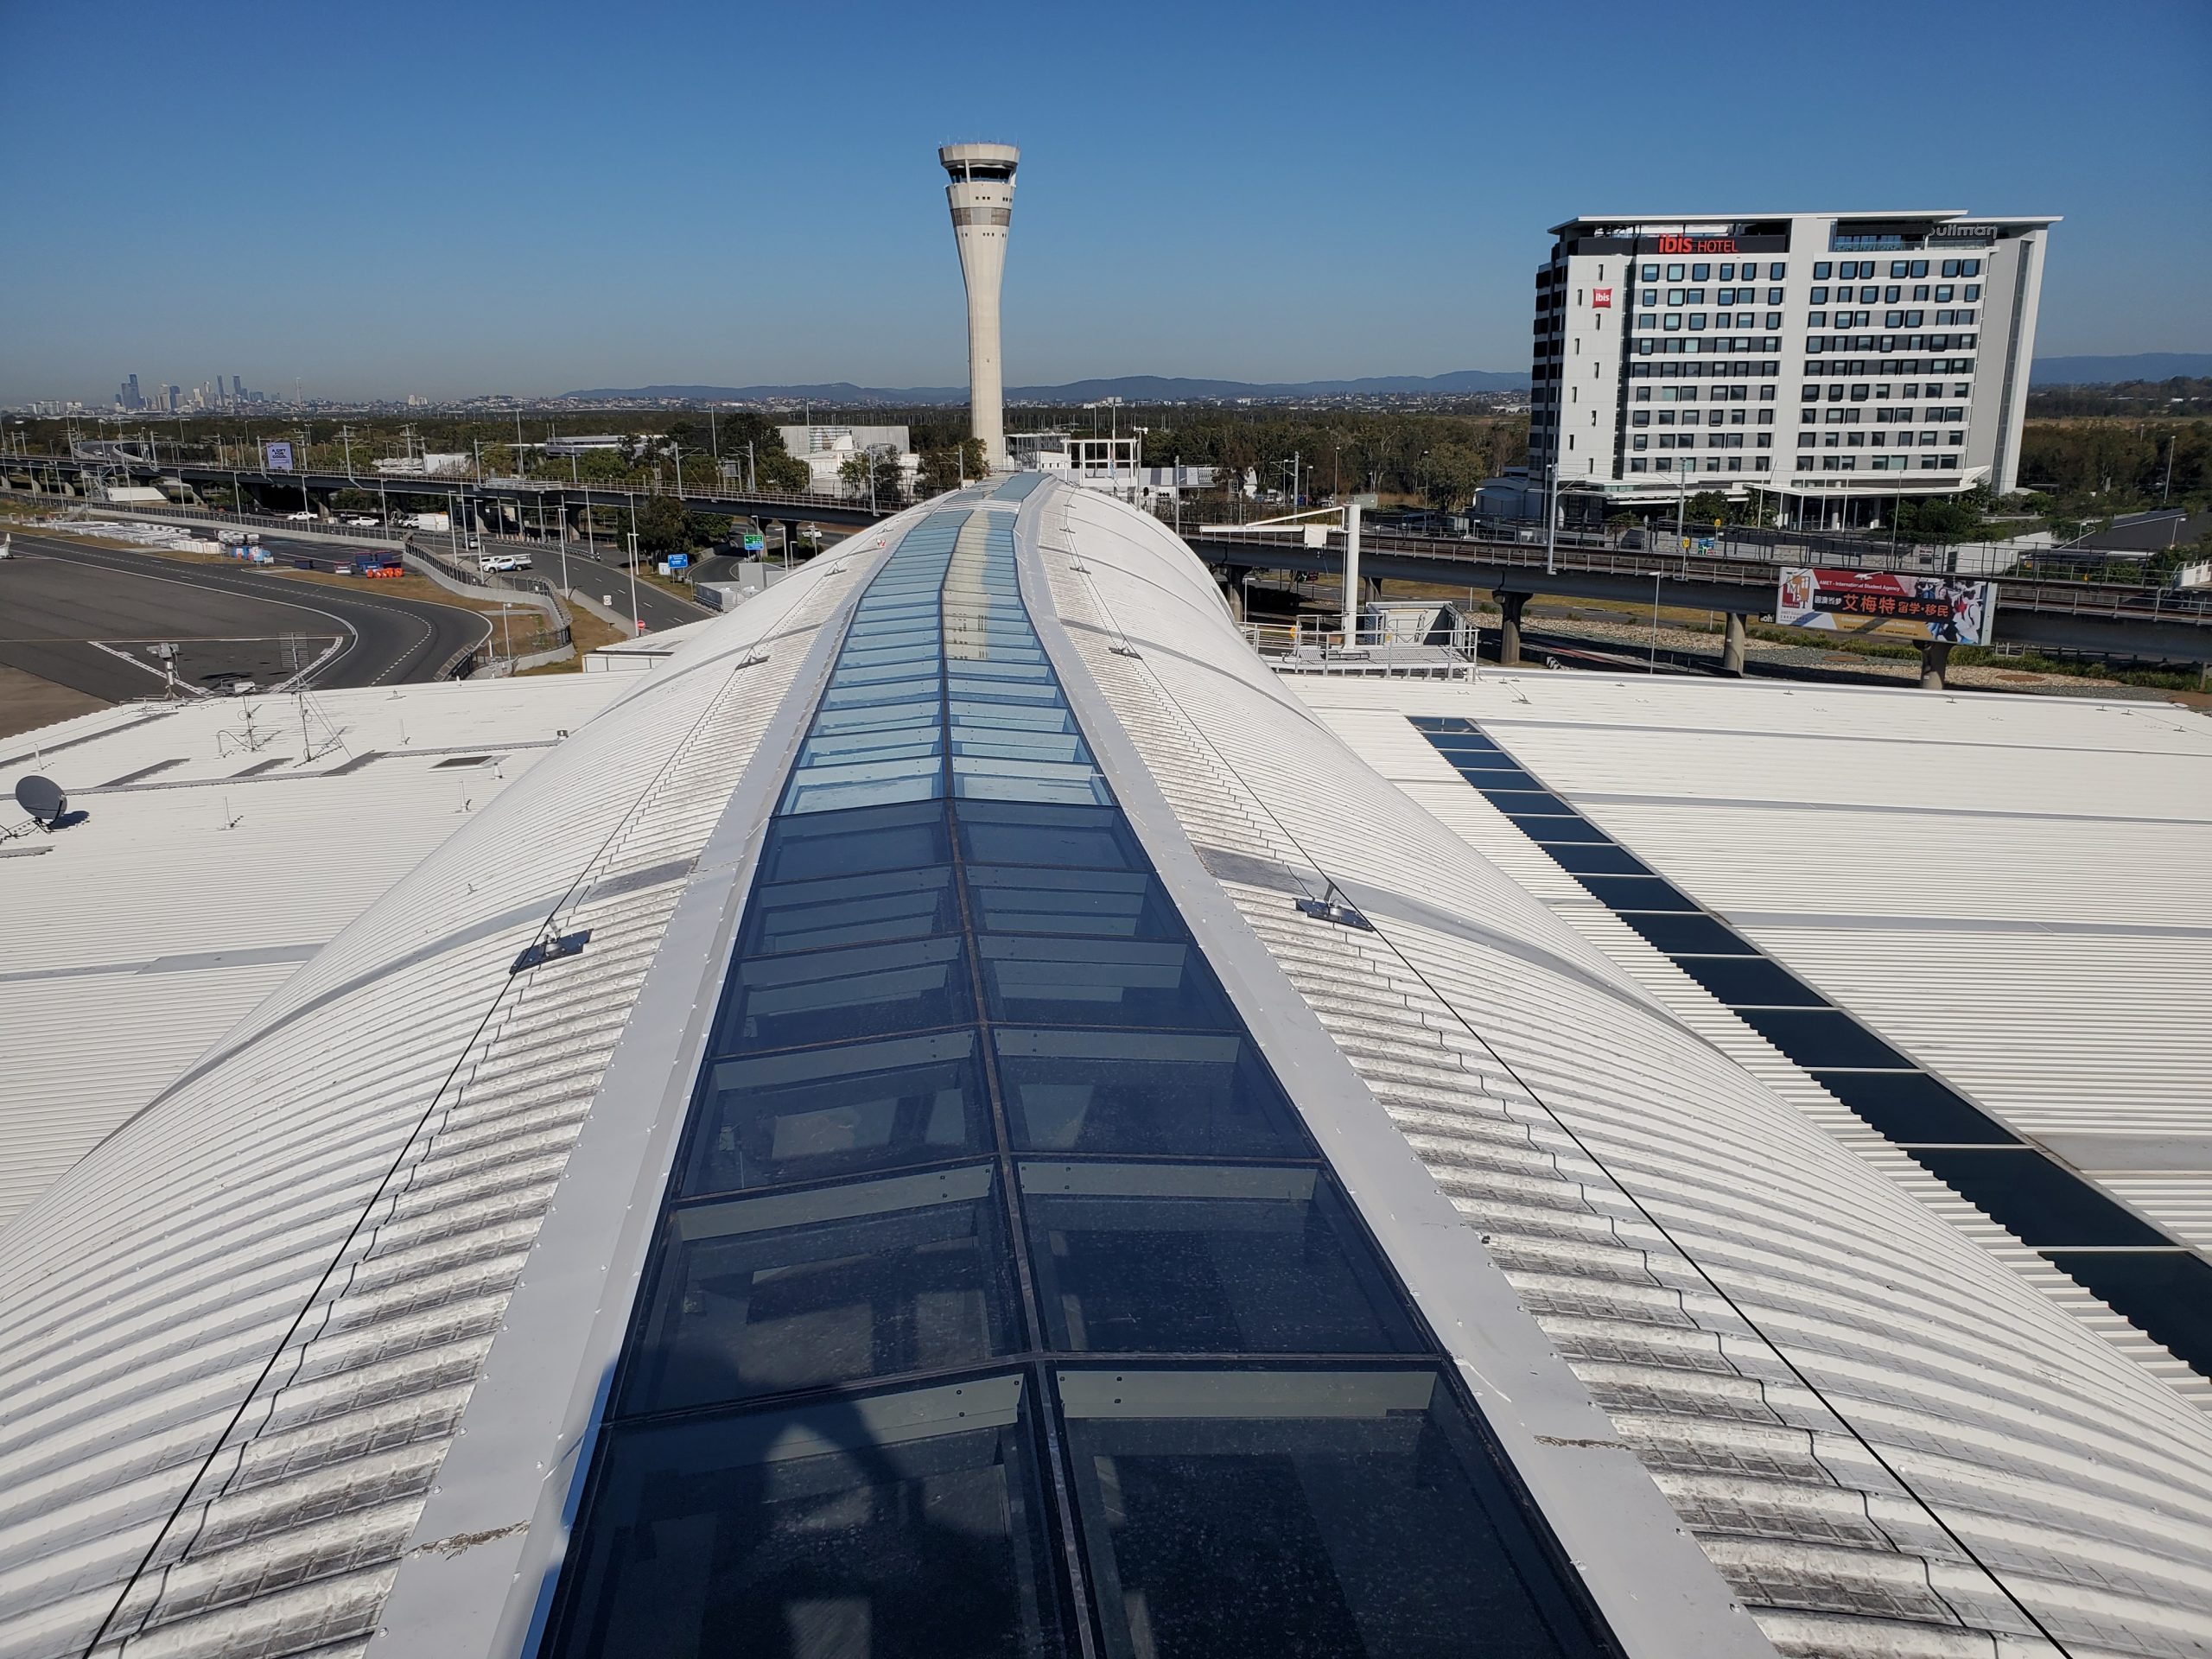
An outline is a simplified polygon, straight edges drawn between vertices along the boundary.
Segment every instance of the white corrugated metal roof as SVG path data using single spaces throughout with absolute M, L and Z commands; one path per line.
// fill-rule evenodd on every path
M 1412 712 L 1474 717 L 1586 815 L 1802 977 L 2022 1135 L 2045 1145 L 2154 1221 L 2200 1241 L 2212 1200 L 2212 721 L 2178 705 L 1527 672 L 1464 683 L 1301 682 L 1300 696 L 1335 729 L 1432 810 L 1452 818 L 1548 900 L 1587 905 L 1580 889 L 1446 767 L 1405 721 Z M 2155 1181 L 2121 1181 L 2148 1156 L 2160 1173 Z
M 1731 1039 L 1645 962 L 1625 969 L 1592 906 L 1568 925 L 1504 868 L 1363 764 L 1243 649 L 1197 562 L 1157 524 L 1116 502 L 1046 486 L 1084 563 L 1049 558 L 1059 622 L 1036 619 L 1090 673 L 1254 942 L 1271 956 L 1406 1141 L 1406 1164 L 1445 1192 L 1615 1427 L 1603 1456 L 1634 1456 L 1777 1647 L 1790 1654 L 2198 1656 L 2212 1647 L 2212 1421 L 2056 1301 L 1916 1170 L 1886 1170 L 1773 1055 Z M 358 1651 L 378 1619 L 554 1192 L 707 836 L 748 772 L 789 764 L 762 743 L 801 656 L 851 590 L 842 561 L 821 561 L 706 631 L 653 673 L 617 677 L 617 701 L 429 854 L 0 1236 L 0 1659 L 132 1652 L 279 1655 Z M 515 952 L 551 924 L 593 930 L 584 955 L 510 978 Z M 1288 902 L 1332 877 L 1376 926 L 1364 933 L 1303 916 Z M 1476 1376 L 1493 1401 L 1516 1382 Z
M 544 766 L 512 780 L 496 810 L 474 814 L 155 1100 L 45 1192 L 0 1240 L 0 1654 L 13 1659 L 121 1649 L 216 1655 L 329 1651 L 366 1637 L 677 895 L 804 649 L 846 590 L 844 560 L 823 560 L 650 675 L 594 677 L 591 695 L 616 699 Z M 593 933 L 583 956 L 511 978 L 516 953 L 553 921 Z
M 0 1048 L 14 1063 L 0 1071 L 0 1227 L 102 1136 L 148 1101 L 430 851 L 628 686 L 598 676 L 321 692 L 310 698 L 202 699 L 180 706 L 106 709 L 8 741 L 0 791 L 34 770 L 56 779 L 90 817 L 69 830 L 7 842 L 20 855 L 0 859 L 0 906 L 16 945 L 0 968 Z
M 1157 526 L 1110 501 L 1073 500 L 1062 508 L 1086 572 L 1056 560 L 1055 593 L 1077 645 L 1209 863 L 1408 1138 L 1777 1645 L 1793 1653 L 2026 1651 L 2201 1654 L 2212 1641 L 2212 1423 L 2152 1370 L 2091 1330 L 1978 1215 L 1885 1146 L 1852 1143 L 1838 1108 L 1771 1050 L 1728 1052 L 1428 813 L 1412 809 L 1240 648 L 1203 575 Z M 1508 688 L 1452 689 L 1398 683 L 1311 687 L 1329 711 L 1391 710 L 1477 695 L 1526 715 Z M 1364 934 L 1300 916 L 1288 900 L 1333 880 L 1377 929 Z M 1564 903 L 1564 880 L 1529 862 L 1509 874 Z M 2171 753 L 2187 741 L 2171 720 L 2145 722 Z M 1384 769 L 1411 774 L 1420 754 L 1376 752 Z M 1585 925 L 1619 925 L 1585 900 Z

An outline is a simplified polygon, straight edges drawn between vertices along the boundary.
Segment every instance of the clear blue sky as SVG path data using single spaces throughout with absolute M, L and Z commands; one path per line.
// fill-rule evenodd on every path
M 1529 282 L 1549 225 L 1574 213 L 1938 207 L 2065 215 L 2053 238 L 2038 354 L 2212 349 L 2212 6 L 2206 0 L 1747 6 L 1282 4 L 1073 7 L 537 3 L 62 6 L 0 0 L 0 106 L 9 186 L 0 216 L 0 397 L 106 397 L 124 373 L 188 385 L 217 372 L 318 396 L 525 392 L 652 382 L 955 384 L 965 378 L 958 276 L 932 147 L 949 137 L 999 137 L 1024 147 L 1007 283 L 1008 382 L 1145 372 L 1270 379 L 1526 367 Z

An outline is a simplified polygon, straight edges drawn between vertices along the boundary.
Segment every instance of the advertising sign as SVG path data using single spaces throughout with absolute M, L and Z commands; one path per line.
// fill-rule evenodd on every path
M 289 442 L 281 441 L 270 442 L 264 445 L 265 470 L 269 472 L 289 472 L 294 469 L 293 445 Z
M 1613 289 L 1610 287 L 1596 287 L 1592 289 L 1592 304 L 1594 308 L 1611 308 Z
M 1890 624 L 1920 639 L 1977 645 L 1989 643 L 1996 606 L 1993 584 L 1910 574 L 1826 568 L 1784 567 L 1781 571 L 1775 617 L 1781 625 L 1809 629 L 1840 629 L 1846 618 L 1863 620 L 1878 627 Z

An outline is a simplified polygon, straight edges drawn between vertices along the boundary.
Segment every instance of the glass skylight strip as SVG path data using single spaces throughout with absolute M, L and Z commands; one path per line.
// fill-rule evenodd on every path
M 1510 817 L 1535 790 L 1548 805 L 1541 816 L 1515 816 L 1512 820 L 1586 889 L 1866 1122 L 2009 1232 L 2042 1254 L 2202 1375 L 2212 1376 L 2212 1266 L 2038 1148 L 2029 1146 L 1762 952 L 1754 944 L 1663 880 L 1538 780 L 1493 734 L 1463 719 L 1411 716 L 1411 722 L 1475 789 Z M 2173 1258 L 2151 1267 L 2099 1264 L 2148 1251 Z
M 1159 880 L 1047 671 L 1020 727 L 971 723 L 1002 712 L 908 680 L 906 708 L 944 753 L 849 763 L 827 695 L 767 835 L 548 1629 L 549 1656 L 637 1651 L 1215 1657 L 1233 1630 L 1236 1652 L 1414 1653 L 1483 1647 L 1523 1659 L 1596 1659 L 1594 1617 L 1423 1326 Z M 1034 646 L 1006 524 L 978 512 L 933 514 L 887 561 L 877 582 L 938 569 L 947 670 Z M 902 764 L 954 778 L 953 797 L 841 809 L 836 792 L 896 786 Z

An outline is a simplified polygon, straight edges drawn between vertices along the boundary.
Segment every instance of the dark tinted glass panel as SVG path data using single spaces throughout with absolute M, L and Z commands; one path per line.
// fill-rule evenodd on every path
M 1630 877 L 1582 874 L 1577 880 L 1597 898 L 1618 911 L 1692 911 L 1697 908 L 1693 901 L 1674 887 L 1655 877 Z
M 2165 1243 L 2157 1231 L 2099 1192 L 2081 1178 L 2033 1149 L 1910 1149 L 1910 1156 L 2023 1241 L 2034 1247 L 2153 1245 Z
M 1366 1252 L 1326 1179 L 1311 1167 L 1024 1163 L 1020 1178 L 1050 1345 L 1074 1351 L 1176 1353 L 1368 1353 L 1414 1351 L 1417 1340 L 1387 1286 L 1368 1265 Z
M 978 930 L 993 932 L 1138 938 L 1181 938 L 1185 930 L 1156 878 L 1139 872 L 971 865 L 965 871 Z
M 737 1190 L 951 1158 L 988 1146 L 988 1114 L 974 1032 L 961 1031 L 714 1063 L 706 1098 L 701 1103 L 681 1191 L 687 1195 Z
M 1739 1011 L 1738 1016 L 1803 1068 L 1877 1068 L 1912 1069 L 1912 1063 L 1845 1014 L 1828 1010 L 1778 1010 L 1751 1008 Z
M 1031 1431 L 1019 1376 L 702 1422 L 609 1431 L 599 1459 L 596 1485 L 569 1556 L 569 1592 L 556 1612 L 546 1650 L 564 1659 L 687 1659 L 727 1655 L 913 1656 L 954 1655 L 1016 1659 L 1059 1653 L 1059 1622 Z
M 1611 839 L 1594 825 L 1577 816 L 1520 814 L 1510 808 L 1501 807 L 1524 833 L 1538 842 L 1609 843 Z
M 771 882 L 793 881 L 945 863 L 949 857 L 942 808 L 929 802 L 775 820 L 762 859 L 760 880 Z
M 1457 769 L 1464 779 L 1486 792 L 1493 790 L 1506 791 L 1542 791 L 1543 785 L 1534 777 L 1513 766 L 1501 756 L 1496 758 L 1497 765 L 1485 766 L 1461 761 Z
M 626 1382 L 621 1409 L 625 1414 L 670 1410 L 908 1371 L 974 1364 L 1014 1348 L 1012 1306 L 991 1169 L 972 1166 L 681 1208 L 670 1216 L 652 1310 Z
M 2174 1250 L 2154 1253 L 2100 1254 L 2051 1253 L 2052 1263 L 2107 1302 L 2202 1375 L 2212 1376 L 2212 1264 L 2194 1255 Z
M 1649 874 L 1648 868 L 1621 847 L 1607 844 L 1553 844 L 1544 849 L 1557 863 L 1571 873 L 1624 875 Z
M 1630 913 L 1622 918 L 1662 952 L 1712 955 L 1751 955 L 1751 947 L 1721 924 L 1707 916 L 1659 913 Z
M 1193 944 L 1173 941 L 1127 941 L 984 936 L 976 943 L 986 995 L 993 1019 L 1015 1021 L 1223 1029 L 1236 1026 L 1235 1013 Z
M 1313 1155 L 1310 1143 L 1273 1077 L 1241 1036 L 1000 1028 L 993 1033 L 1014 1145 L 1026 1151 L 1266 1157 Z
M 973 863 L 1051 865 L 1097 869 L 1143 870 L 1149 867 L 1118 810 L 1109 807 L 1024 805 L 963 799 L 956 807 L 963 856 Z
M 957 922 L 950 868 L 937 867 L 760 887 L 753 894 L 741 947 L 744 955 L 769 955 L 949 932 Z
M 1574 810 L 1557 796 L 1540 790 L 1497 788 L 1490 785 L 1486 780 L 1474 780 L 1483 794 L 1503 812 L 1510 815 L 1571 815 Z
M 1058 1380 L 1085 1547 L 1108 1653 L 1173 1659 L 1316 1659 L 1361 1655 L 1402 1659 L 1543 1659 L 1596 1652 L 1546 1564 L 1528 1544 L 1520 1518 L 1433 1373 L 1064 1373 Z
M 1963 1098 L 1924 1072 L 1815 1072 L 1815 1079 L 1878 1132 L 1899 1143 L 2012 1143 L 2016 1138 Z
M 962 943 L 958 938 L 938 937 L 748 961 L 737 964 L 714 1046 L 720 1054 L 817 1044 L 953 1024 L 972 1019 L 972 998 Z
M 1724 1004 L 1737 1006 L 1826 1006 L 1825 1000 L 1783 969 L 1764 958 L 1677 957 L 1675 964 Z

